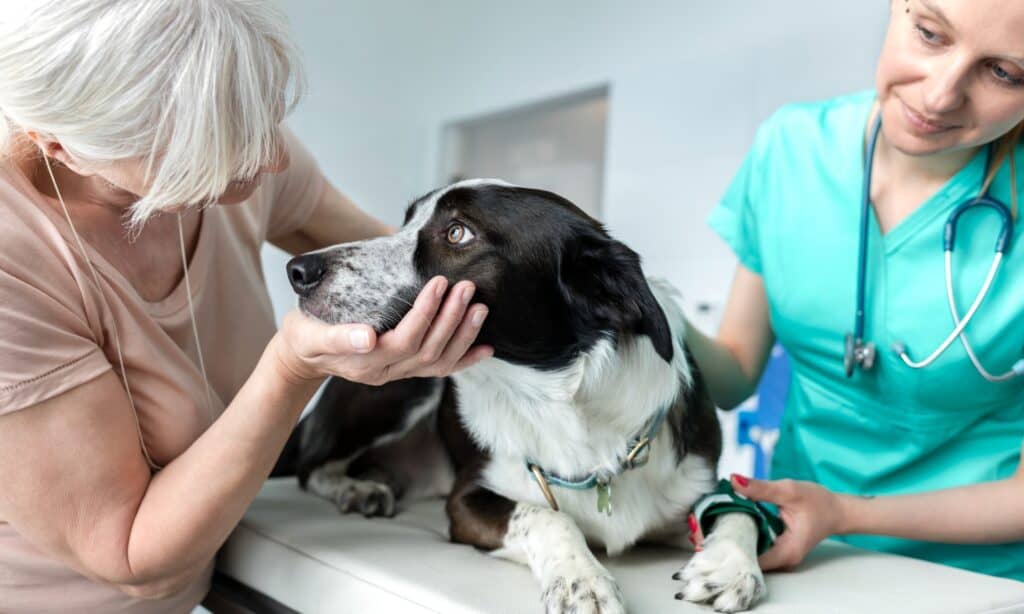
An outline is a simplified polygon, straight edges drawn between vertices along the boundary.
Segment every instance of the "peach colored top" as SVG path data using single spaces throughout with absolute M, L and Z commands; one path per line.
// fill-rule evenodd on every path
M 267 177 L 245 204 L 210 207 L 203 212 L 196 246 L 188 266 L 197 323 L 215 407 L 208 407 L 195 347 L 184 280 L 163 301 L 145 302 L 110 262 L 86 245 L 102 286 L 97 289 L 57 204 L 39 193 L 14 166 L 0 162 L 0 414 L 24 410 L 97 377 L 119 364 L 112 330 L 116 326 L 121 339 L 128 382 L 134 401 L 142 446 L 156 465 L 164 466 L 189 447 L 217 417 L 247 379 L 275 329 L 274 315 L 261 268 L 260 249 L 265 240 L 295 231 L 309 218 L 326 182 L 309 153 L 289 134 L 290 167 L 281 174 Z M 181 594 L 162 601 L 140 601 L 83 576 L 38 549 L 0 517 L 0 612 L 187 612 L 205 596 L 213 566 L 211 561 L 201 579 Z

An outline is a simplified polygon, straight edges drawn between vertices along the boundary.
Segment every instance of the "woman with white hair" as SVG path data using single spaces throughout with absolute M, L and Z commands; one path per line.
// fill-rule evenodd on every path
M 259 248 L 266 239 L 293 253 L 390 232 L 388 227 L 362 212 L 327 183 L 305 149 L 280 125 L 302 82 L 280 15 L 265 2 L 254 0 L 28 0 L 0 14 L 0 476 L 0 608 L 4 611 L 186 611 L 201 601 L 209 585 L 213 557 L 261 486 L 306 402 L 327 374 L 372 384 L 410 376 L 446 374 L 490 355 L 487 346 L 471 349 L 487 308 L 470 304 L 474 288 L 465 281 L 448 290 L 445 279 L 432 280 L 397 329 L 379 336 L 361 324 L 330 326 L 292 313 L 277 332 L 260 267 Z

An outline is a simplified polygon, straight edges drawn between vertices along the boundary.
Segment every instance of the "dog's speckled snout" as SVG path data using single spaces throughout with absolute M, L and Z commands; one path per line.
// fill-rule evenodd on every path
M 401 232 L 392 236 L 340 245 L 298 257 L 288 264 L 289 281 L 299 298 L 299 307 L 306 314 L 329 323 L 366 323 L 381 332 L 394 327 L 411 306 L 418 290 L 422 285 L 414 268 L 415 233 Z

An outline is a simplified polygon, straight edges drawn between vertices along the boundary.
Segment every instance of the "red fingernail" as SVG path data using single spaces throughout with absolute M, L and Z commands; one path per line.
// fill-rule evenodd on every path
M 698 528 L 698 524 L 695 517 L 692 513 L 688 518 L 689 526 L 691 534 L 696 534 Z
M 738 474 L 732 474 L 732 479 L 736 481 L 739 485 L 745 487 L 749 486 L 749 478 Z

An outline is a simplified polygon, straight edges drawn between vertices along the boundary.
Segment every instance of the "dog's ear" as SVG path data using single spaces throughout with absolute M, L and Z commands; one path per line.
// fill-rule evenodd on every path
M 673 357 L 672 334 L 664 312 L 655 298 L 642 271 L 638 254 L 623 244 L 595 231 L 570 241 L 563 251 L 560 266 L 560 285 L 570 311 L 570 318 L 575 324 L 588 331 L 607 329 L 648 336 L 658 354 L 667 362 L 671 362 Z

